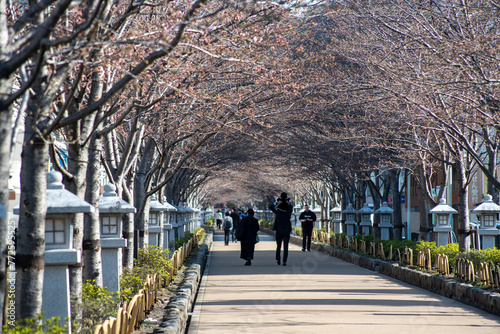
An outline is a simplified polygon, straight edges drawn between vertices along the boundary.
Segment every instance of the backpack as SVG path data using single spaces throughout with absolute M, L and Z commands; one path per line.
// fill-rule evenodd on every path
M 229 219 L 225 219 L 224 224 L 224 229 L 226 230 L 230 230 L 232 228 L 232 224 L 230 220 Z

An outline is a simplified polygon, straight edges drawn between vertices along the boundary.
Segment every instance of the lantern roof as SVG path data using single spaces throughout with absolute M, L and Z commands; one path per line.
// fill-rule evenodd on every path
M 446 204 L 446 200 L 443 198 L 442 197 L 439 201 L 439 204 L 429 211 L 430 213 L 435 214 L 454 214 L 458 213 L 458 211 Z
M 127 202 L 118 196 L 116 192 L 116 186 L 113 184 L 106 184 L 104 187 L 104 193 L 99 199 L 99 213 L 135 213 L 136 211 L 135 207 L 131 205 Z
M 375 211 L 375 213 L 384 214 L 391 214 L 393 213 L 393 209 L 389 207 L 387 202 L 385 201 L 384 201 L 381 207 Z
M 150 205 L 150 212 L 169 211 L 169 208 L 167 207 L 163 204 L 158 201 L 155 195 L 153 195 L 151 196 Z
M 351 203 L 349 203 L 347 207 L 343 212 L 344 213 L 348 213 L 355 214 L 357 212 L 353 207 Z
M 177 207 L 177 211 L 180 213 L 190 213 L 194 212 L 194 210 L 188 206 L 186 202 L 181 202 Z
M 67 190 L 65 188 L 62 182 L 63 178 L 61 173 L 56 171 L 47 172 L 47 195 L 46 202 L 47 208 L 46 213 L 50 214 L 81 213 L 88 213 L 94 211 L 94 207 L 74 194 Z M 15 207 L 13 211 L 15 215 L 20 213 L 19 207 Z
M 472 210 L 473 213 L 479 213 L 477 214 L 488 213 L 500 213 L 500 206 L 492 201 L 492 196 L 488 194 L 485 196 L 485 200 L 482 203 Z
M 361 207 L 361 209 L 357 211 L 357 213 L 362 214 L 371 214 L 373 213 L 373 209 L 371 209 L 368 205 L 368 203 L 365 203 L 363 207 L 362 209 Z
M 340 205 L 337 204 L 335 207 L 330 210 L 330 212 L 342 212 Z
M 61 173 L 56 171 L 47 172 L 47 196 L 46 200 L 47 208 L 46 214 L 65 213 L 88 213 L 94 211 L 94 207 L 85 201 L 69 191 L 65 189 L 63 182 L 62 184 L 63 177 Z

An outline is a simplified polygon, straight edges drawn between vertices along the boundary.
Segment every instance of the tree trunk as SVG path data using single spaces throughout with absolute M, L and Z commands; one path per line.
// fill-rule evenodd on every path
M 457 224 L 454 228 L 456 234 L 457 232 L 457 238 L 459 246 L 459 252 L 469 252 L 470 248 L 470 235 L 469 220 L 468 197 L 468 186 L 466 172 L 465 167 L 463 161 L 464 157 L 461 157 L 461 161 L 458 161 L 455 165 L 457 173 L 457 182 L 459 186 L 458 197 L 458 215 Z
M 127 241 L 127 246 L 123 250 L 123 257 L 122 259 L 123 267 L 132 269 L 133 265 L 134 253 L 134 213 L 124 214 L 122 224 L 122 235 Z M 134 205 L 133 197 L 129 191 L 124 191 L 122 198 L 127 202 L 132 205 Z
M 398 241 L 402 241 L 402 230 L 403 226 L 402 221 L 401 198 L 401 191 L 399 188 L 399 173 L 401 173 L 401 169 L 398 173 L 396 170 L 389 171 L 390 181 L 391 186 L 393 195 L 393 207 L 392 205 L 393 213 L 394 235 L 394 240 Z
M 29 113 L 25 120 L 25 134 L 22 153 L 20 210 L 16 260 L 16 319 L 36 318 L 42 310 L 42 301 L 44 270 L 45 230 L 45 219 L 47 207 L 46 202 L 47 191 L 46 186 L 47 171 L 49 154 L 46 142 L 37 136 L 35 115 L 38 115 L 37 101 L 30 102 Z
M 84 267 L 83 274 L 83 281 L 94 280 L 99 287 L 103 285 L 102 276 L 101 251 L 100 236 L 99 206 L 100 188 L 100 156 L 101 152 L 100 148 L 101 140 L 94 135 L 90 142 L 89 153 L 89 165 L 87 173 L 86 201 L 94 206 L 95 211 L 91 213 L 85 214 L 84 225 L 83 258 L 83 263 Z
M 6 158 L 10 156 L 11 145 L 12 115 L 9 111 L 5 110 L 6 111 L 0 111 L 0 157 L 2 157 L 0 160 L 0 203 L 7 212 L 9 195 L 9 183 L 10 159 Z M 4 218 L 0 218 L 0 236 L 4 236 L 0 238 L 0 310 L 2 311 L 0 315 L 0 327 L 3 323 L 4 311 L 4 303 L 7 292 L 6 286 L 7 270 L 6 271 L 7 265 L 8 245 L 7 240 L 10 240 L 14 231 L 15 226 L 9 225 L 7 213 Z M 9 243 L 11 247 L 16 246 Z
M 135 240 L 135 247 L 134 251 L 137 255 L 137 249 L 142 248 L 148 243 L 149 233 L 148 234 L 149 211 L 149 198 L 145 198 L 145 194 L 150 190 L 151 184 L 151 180 L 148 176 L 148 172 L 151 168 L 151 163 L 153 160 L 155 153 L 154 141 L 151 138 L 143 149 L 143 153 L 139 168 L 135 176 L 134 187 L 134 204 L 137 210 L 134 218 Z
M 68 171 L 73 177 L 66 182 L 66 189 L 82 199 L 85 199 L 85 195 L 87 183 L 88 153 L 88 145 L 83 146 L 80 144 L 91 132 L 95 114 L 92 115 L 66 129 L 67 134 L 69 138 L 73 137 L 76 139 L 69 142 L 67 146 L 68 152 Z M 72 301 L 72 319 L 80 319 L 82 315 L 82 308 L 76 305 L 81 303 L 83 283 L 83 262 L 80 263 L 69 266 L 70 280 L 70 290 Z M 80 251 L 83 256 L 84 213 L 78 213 L 74 215 L 72 222 L 74 227 L 73 234 L 73 248 Z M 79 328 L 74 327 L 75 332 L 79 332 Z

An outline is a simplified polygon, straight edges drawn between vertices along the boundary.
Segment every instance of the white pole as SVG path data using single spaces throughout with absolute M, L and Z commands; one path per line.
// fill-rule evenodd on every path
M 410 226 L 411 208 L 411 173 L 408 169 L 407 174 L 408 172 L 407 179 L 407 200 L 406 198 L 407 204 L 407 229 L 406 227 L 407 240 L 411 240 L 411 230 Z

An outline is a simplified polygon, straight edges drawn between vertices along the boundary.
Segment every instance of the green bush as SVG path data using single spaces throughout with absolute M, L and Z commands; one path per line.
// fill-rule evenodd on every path
M 489 263 L 490 261 L 496 265 L 500 265 L 500 251 L 495 246 L 495 248 L 483 250 L 472 250 L 464 255 L 464 253 L 460 254 L 460 258 L 464 258 L 469 260 L 473 262 L 475 268 L 479 267 L 481 262 L 485 262 Z
M 112 316 L 116 316 L 117 308 L 118 310 L 120 300 L 118 292 L 108 292 L 106 287 L 100 287 L 96 285 L 95 281 L 88 281 L 82 285 L 82 300 L 81 304 L 74 302 L 71 304 L 76 308 L 81 308 L 82 313 L 82 317 L 78 319 L 73 319 L 73 323 L 76 327 L 81 328 L 81 333 L 93 333 L 96 326 Z M 78 310 L 75 314 L 79 314 Z
M 257 222 L 259 222 L 259 225 L 265 228 L 272 229 L 274 224 L 273 222 L 267 221 L 265 219 L 261 219 Z
M 170 277 L 170 269 L 172 269 L 172 263 L 169 257 L 169 251 L 160 247 L 148 245 L 144 248 L 138 250 L 138 257 L 134 261 L 133 269 L 125 268 L 120 278 L 120 294 L 123 300 L 130 300 L 139 290 L 143 288 L 146 279 L 148 275 L 153 275 L 157 272 L 164 281 Z
M 295 233 L 296 235 L 300 235 L 300 234 L 302 231 L 302 227 L 298 226 L 295 228 Z
M 14 326 L 5 325 L 2 330 L 6 334 L 40 334 L 44 333 L 53 334 L 63 334 L 68 332 L 68 326 L 66 322 L 62 327 L 59 325 L 60 317 L 55 317 L 48 319 L 43 319 L 43 315 L 41 314 L 35 319 L 26 319 L 18 321 Z
M 206 225 L 213 226 L 214 226 L 215 221 L 215 217 L 211 217 L 207 219 L 204 224 Z

